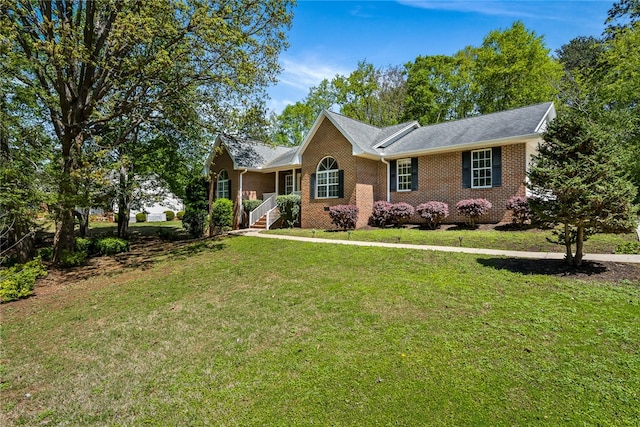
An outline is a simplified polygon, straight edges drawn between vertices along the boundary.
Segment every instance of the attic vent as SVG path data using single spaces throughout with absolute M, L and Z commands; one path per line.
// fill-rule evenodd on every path
M 547 120 L 544 120 L 540 125 L 537 132 L 539 133 L 543 133 L 547 130 L 547 126 L 548 124 Z

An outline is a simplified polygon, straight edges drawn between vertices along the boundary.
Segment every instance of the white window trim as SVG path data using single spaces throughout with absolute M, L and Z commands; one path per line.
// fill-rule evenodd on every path
M 396 192 L 408 192 L 412 191 L 412 162 L 411 157 L 407 159 L 400 159 L 396 161 Z M 402 189 L 400 187 L 401 182 L 400 177 L 401 177 L 400 170 L 401 166 L 408 166 L 408 174 L 406 173 L 402 174 L 402 176 L 408 176 L 409 178 L 408 184 L 408 188 Z
M 493 184 L 493 167 L 492 148 L 486 149 L 473 150 L 471 153 L 471 172 L 470 170 L 471 176 L 471 188 L 477 189 L 481 189 L 492 188 Z M 489 185 L 478 186 L 474 185 L 474 170 L 489 170 L 490 175 L 489 180 Z M 474 153 L 488 152 L 489 166 L 480 168 L 474 168 Z
M 227 171 L 223 169 L 219 172 L 218 177 L 216 184 L 216 198 L 225 198 L 230 199 L 229 188 L 229 180 L 228 176 L 229 176 Z M 226 179 L 221 178 L 223 171 L 226 175 Z M 227 194 L 225 197 L 223 194 L 222 193 L 226 192 Z
M 327 159 L 332 159 L 337 168 L 337 161 L 332 156 L 327 156 L 321 160 L 318 164 L 316 171 L 315 194 L 315 199 L 326 199 L 339 198 L 339 195 L 334 196 L 330 196 L 330 186 L 337 185 L 339 190 L 339 169 L 334 169 L 320 170 L 320 168 Z M 319 196 L 319 190 L 321 186 L 326 188 L 326 192 L 327 196 Z M 338 182 L 335 184 L 329 184 L 329 178 L 335 173 L 335 178 Z M 321 176 L 326 176 L 326 180 L 327 184 L 319 184 Z
M 291 194 L 295 191 L 294 184 L 293 175 L 291 174 L 287 174 L 289 175 L 285 175 L 285 194 Z

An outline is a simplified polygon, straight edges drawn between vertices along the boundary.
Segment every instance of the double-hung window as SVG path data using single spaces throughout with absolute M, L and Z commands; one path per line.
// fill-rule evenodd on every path
M 225 198 L 229 199 L 229 178 L 228 174 L 226 170 L 221 170 L 218 176 L 216 187 L 216 198 Z
M 335 198 L 339 197 L 339 173 L 337 161 L 331 157 L 325 157 L 318 165 L 316 175 L 316 198 Z
M 291 174 L 287 175 L 285 175 L 285 194 L 292 194 L 294 190 L 293 182 L 294 184 L 293 175 Z
M 411 159 L 402 159 L 397 161 L 397 191 L 411 191 L 412 187 L 412 164 Z
M 492 186 L 492 149 L 483 149 L 481 150 L 475 150 L 471 152 L 471 180 L 472 188 L 488 188 Z

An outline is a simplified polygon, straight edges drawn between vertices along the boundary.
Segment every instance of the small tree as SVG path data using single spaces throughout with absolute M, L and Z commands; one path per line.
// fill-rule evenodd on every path
M 415 211 L 414 207 L 407 203 L 403 202 L 392 204 L 391 209 L 391 221 L 398 227 L 402 226 L 410 217 L 414 215 Z
M 443 202 L 433 201 L 429 201 L 429 202 L 421 204 L 416 207 L 416 210 L 420 215 L 423 218 L 427 221 L 427 226 L 432 229 L 436 229 L 441 222 L 449 215 L 448 204 Z
M 194 237 L 201 237 L 204 233 L 206 227 L 208 211 L 208 201 L 209 183 L 206 177 L 198 176 L 189 181 L 185 189 L 185 211 L 182 220 L 183 227 Z M 180 211 L 177 216 L 180 218 Z
M 522 226 L 531 219 L 531 211 L 527 197 L 523 196 L 513 196 L 507 200 L 505 208 L 512 211 L 512 223 L 518 226 Z
M 467 225 L 474 228 L 476 222 L 481 216 L 486 214 L 492 207 L 492 205 L 488 200 L 481 198 L 477 199 L 467 199 L 460 201 L 456 205 L 456 209 L 459 215 L 465 216 Z
M 224 198 L 219 198 L 214 202 L 212 206 L 211 219 L 211 223 L 215 230 L 217 234 L 224 230 L 226 228 L 230 228 L 233 224 L 234 213 L 233 212 L 233 203 L 231 200 Z
M 345 230 L 354 229 L 356 226 L 358 217 L 359 209 L 356 205 L 337 205 L 329 208 L 329 214 L 331 218 L 333 224 L 340 229 Z
M 580 266 L 583 258 L 583 242 L 589 234 L 607 232 L 618 233 L 628 231 L 633 228 L 634 209 L 632 203 L 637 190 L 621 172 L 620 157 L 617 152 L 618 146 L 609 133 L 605 132 L 585 117 L 576 113 L 571 113 L 557 119 L 550 124 L 529 171 L 530 188 L 534 196 L 529 202 L 534 216 L 541 222 L 554 226 L 560 226 L 558 243 L 564 244 L 566 251 L 566 262 L 573 267 Z M 574 242 L 576 246 L 574 255 L 571 248 Z

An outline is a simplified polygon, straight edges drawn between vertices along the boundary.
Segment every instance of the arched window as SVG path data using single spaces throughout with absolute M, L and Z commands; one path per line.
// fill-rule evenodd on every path
M 225 198 L 230 199 L 229 188 L 229 176 L 226 170 L 221 170 L 218 175 L 216 187 L 216 198 Z
M 316 173 L 316 198 L 335 198 L 339 197 L 340 189 L 340 185 L 338 165 L 337 161 L 332 157 L 324 157 L 318 165 Z

